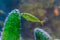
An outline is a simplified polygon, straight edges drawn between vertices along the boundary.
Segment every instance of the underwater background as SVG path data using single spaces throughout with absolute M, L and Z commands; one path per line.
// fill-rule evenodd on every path
M 21 24 L 22 22 L 21 26 L 22 30 L 21 28 L 21 37 L 22 35 L 23 39 L 28 40 L 34 40 L 33 37 L 34 39 L 33 34 L 34 36 L 33 32 L 34 28 L 37 28 L 38 27 L 45 30 L 46 31 L 54 38 L 60 39 L 60 0 L 0 0 L 0 37 L 1 35 L 2 30 L 3 32 L 2 28 L 3 30 L 3 24 L 5 20 L 9 13 L 10 12 L 15 9 L 19 9 L 21 13 L 23 12 L 32 14 L 33 15 L 37 17 L 41 20 L 46 20 L 43 26 L 39 23 L 35 23 L 27 21 L 23 18 L 21 20 Z M 56 12 L 57 12 L 57 13 L 56 14 Z

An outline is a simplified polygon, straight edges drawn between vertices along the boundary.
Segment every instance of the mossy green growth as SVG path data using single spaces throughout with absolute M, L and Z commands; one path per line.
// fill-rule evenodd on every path
M 35 40 L 51 40 L 51 38 L 45 31 L 37 29 L 36 31 L 35 29 Z
M 37 31 L 36 34 L 36 38 L 37 36 L 36 40 L 47 40 L 49 39 L 45 37 L 47 36 L 44 36 L 42 32 Z
M 4 27 L 4 30 L 2 34 L 2 40 L 20 40 L 20 18 L 19 14 L 17 10 L 13 10 L 6 19 Z

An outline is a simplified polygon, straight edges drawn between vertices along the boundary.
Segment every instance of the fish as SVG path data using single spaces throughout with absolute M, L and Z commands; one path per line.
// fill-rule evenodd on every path
M 55 16 L 58 16 L 59 15 L 59 11 L 57 6 L 56 8 L 55 6 L 54 11 Z

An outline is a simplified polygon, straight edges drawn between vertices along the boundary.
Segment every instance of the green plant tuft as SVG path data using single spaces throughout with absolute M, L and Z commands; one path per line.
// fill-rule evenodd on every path
M 50 35 L 46 32 L 43 30 L 39 28 L 37 28 L 34 30 L 34 34 L 35 40 L 51 40 L 52 39 Z
M 3 34 L 2 35 L 2 40 L 20 40 L 20 17 L 18 12 L 16 8 L 15 10 L 12 11 L 8 16 L 5 21 Z

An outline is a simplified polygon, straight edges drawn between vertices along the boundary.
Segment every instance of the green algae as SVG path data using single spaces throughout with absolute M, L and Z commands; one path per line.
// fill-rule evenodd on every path
M 50 35 L 41 29 L 37 28 L 36 29 L 34 32 L 34 34 L 35 40 L 51 40 L 52 39 Z
M 40 34 L 39 31 L 36 32 L 36 38 L 37 36 L 36 40 L 47 40 L 49 39 L 45 37 L 42 32 Z
M 4 30 L 2 36 L 2 40 L 20 40 L 20 18 L 19 14 L 17 10 L 13 10 L 7 18 L 6 18 L 4 26 Z

